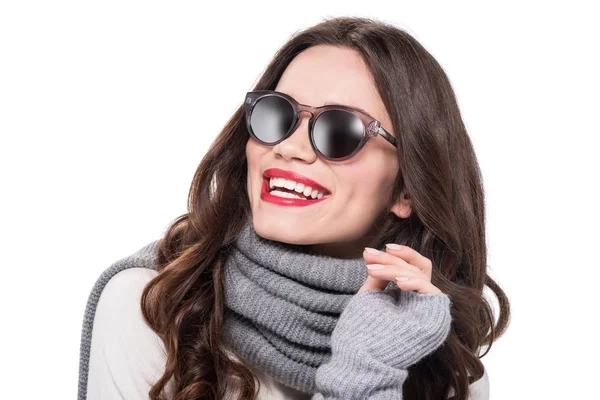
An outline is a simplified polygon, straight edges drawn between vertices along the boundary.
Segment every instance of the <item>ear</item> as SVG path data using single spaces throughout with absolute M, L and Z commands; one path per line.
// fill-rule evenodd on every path
M 412 211 L 410 202 L 409 197 L 405 192 L 402 192 L 398 201 L 391 207 L 390 211 L 400 218 L 404 219 L 409 217 Z

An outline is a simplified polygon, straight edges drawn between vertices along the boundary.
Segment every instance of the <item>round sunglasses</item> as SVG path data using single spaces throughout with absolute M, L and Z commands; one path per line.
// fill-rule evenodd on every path
M 265 145 L 273 146 L 290 136 L 298 126 L 301 112 L 305 111 L 311 114 L 309 121 L 309 135 L 312 148 L 322 157 L 331 161 L 341 161 L 353 157 L 366 143 L 371 138 L 380 135 L 397 148 L 396 139 L 382 127 L 380 122 L 363 111 L 345 105 L 328 105 L 316 107 L 301 104 L 287 94 L 271 90 L 258 90 L 248 92 L 245 99 L 244 106 L 248 131 L 253 138 Z

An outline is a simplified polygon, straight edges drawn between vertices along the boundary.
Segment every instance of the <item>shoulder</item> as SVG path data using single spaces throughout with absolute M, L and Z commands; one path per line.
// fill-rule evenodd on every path
M 489 377 L 486 369 L 484 369 L 484 373 L 481 378 L 474 382 L 470 386 L 470 395 L 469 400 L 485 400 L 489 399 Z
M 149 281 L 153 279 L 158 273 L 156 270 L 144 267 L 133 267 L 119 271 L 110 278 L 102 291 L 100 298 L 99 303 L 110 304 L 110 300 L 123 300 L 127 299 L 138 300 L 142 300 L 138 296 Z
M 154 278 L 159 272 L 151 269 L 140 267 L 135 267 L 122 270 L 111 277 L 105 285 L 100 295 L 96 309 L 96 314 L 94 320 L 94 326 L 104 323 L 126 322 L 122 325 L 113 325 L 112 328 L 120 328 L 129 330 L 140 327 L 140 317 L 143 319 L 140 306 L 141 296 L 144 288 L 150 280 Z
M 110 398 L 122 398 L 138 398 L 146 397 L 150 387 L 162 374 L 166 357 L 162 341 L 147 324 L 143 316 L 140 305 L 141 295 L 146 284 L 158 274 L 156 270 L 140 267 L 132 267 L 120 271 L 112 276 L 104 286 L 99 297 L 93 322 L 89 367 L 88 388 L 89 399 Z M 102 397 L 97 396 L 102 392 Z
M 133 344 L 137 346 L 150 344 L 146 342 L 161 342 L 157 335 L 150 328 L 143 317 L 140 304 L 142 292 L 147 283 L 159 273 L 153 269 L 135 267 L 122 270 L 111 277 L 102 290 L 96 309 L 92 338 L 107 345 L 114 344 L 118 338 L 122 343 Z M 141 342 L 136 339 L 148 339 Z

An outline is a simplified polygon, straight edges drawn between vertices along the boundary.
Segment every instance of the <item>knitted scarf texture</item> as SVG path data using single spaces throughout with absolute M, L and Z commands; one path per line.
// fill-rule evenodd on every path
M 224 342 L 235 349 L 236 353 L 273 378 L 286 385 L 307 393 L 315 392 L 315 370 L 331 357 L 330 341 L 332 332 L 342 311 L 367 278 L 366 261 L 362 258 L 340 259 L 314 253 L 305 246 L 287 244 L 262 238 L 257 235 L 250 220 L 242 230 L 225 265 L 225 286 L 227 310 L 224 324 L 223 337 Z

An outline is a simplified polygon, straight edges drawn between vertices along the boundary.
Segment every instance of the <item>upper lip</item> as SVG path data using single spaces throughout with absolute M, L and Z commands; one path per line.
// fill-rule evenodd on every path
M 309 186 L 313 189 L 316 189 L 326 194 L 331 192 L 323 186 L 315 181 L 299 173 L 292 171 L 285 170 L 278 168 L 269 168 L 264 171 L 263 176 L 267 178 L 283 178 L 287 179 Z

